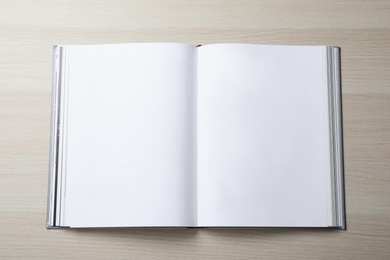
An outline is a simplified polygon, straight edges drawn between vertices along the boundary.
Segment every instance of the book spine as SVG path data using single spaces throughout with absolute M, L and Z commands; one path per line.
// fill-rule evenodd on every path
M 327 47 L 328 71 L 329 111 L 330 118 L 329 119 L 330 124 L 331 156 L 332 186 L 333 199 L 335 222 L 335 226 L 345 229 L 346 227 L 345 215 L 344 182 L 343 148 L 342 112 L 341 81 L 340 51 L 340 47 Z
M 50 136 L 49 157 L 48 184 L 47 218 L 46 225 L 47 228 L 51 228 L 58 227 L 58 207 L 57 203 L 58 185 L 58 153 L 59 131 L 60 103 L 60 97 L 61 89 L 60 91 L 61 73 L 61 51 L 62 47 L 58 46 L 53 46 L 53 60 L 52 83 L 51 111 L 51 121 Z

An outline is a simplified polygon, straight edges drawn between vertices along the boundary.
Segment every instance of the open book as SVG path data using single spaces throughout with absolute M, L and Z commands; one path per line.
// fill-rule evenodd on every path
M 133 43 L 121 44 L 78 46 L 54 46 L 52 120 L 47 227 L 338 227 L 345 228 L 344 203 L 339 48 L 315 46 L 282 46 L 247 44 L 212 44 L 199 47 L 175 43 Z

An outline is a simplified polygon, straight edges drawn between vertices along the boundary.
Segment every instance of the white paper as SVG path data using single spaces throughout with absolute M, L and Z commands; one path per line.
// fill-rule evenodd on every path
M 202 45 L 198 51 L 197 166 L 198 186 L 197 203 L 197 226 L 327 226 L 326 175 L 327 161 L 325 135 L 326 124 L 323 91 L 324 73 L 322 57 L 323 47 L 270 46 L 235 44 Z
M 69 95 L 68 106 L 67 145 L 65 215 L 64 225 L 75 227 L 155 226 L 195 226 L 195 157 L 194 134 L 195 128 L 194 105 L 196 47 L 180 44 L 150 43 L 91 46 L 67 46 L 66 51 L 69 63 L 69 74 L 66 75 Z

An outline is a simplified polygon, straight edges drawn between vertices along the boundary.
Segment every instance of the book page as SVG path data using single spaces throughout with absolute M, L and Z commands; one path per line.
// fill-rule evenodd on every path
M 197 128 L 198 226 L 328 226 L 326 178 L 328 168 L 326 133 L 327 126 L 324 90 L 323 47 L 275 46 L 240 44 L 218 44 L 202 46 L 198 51 L 198 93 Z
M 195 226 L 195 185 L 194 106 L 196 48 L 188 45 L 164 43 L 147 43 L 85 46 L 67 46 L 65 50 L 67 62 L 66 84 L 68 100 L 67 108 L 66 187 L 64 225 L 73 227 L 158 226 Z

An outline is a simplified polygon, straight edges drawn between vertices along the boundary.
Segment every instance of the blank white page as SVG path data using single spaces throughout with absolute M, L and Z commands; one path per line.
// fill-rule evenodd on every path
M 68 110 L 66 172 L 65 225 L 76 227 L 153 226 L 190 226 L 195 224 L 195 182 L 194 111 L 194 94 L 196 51 L 195 47 L 182 44 L 155 43 L 131 44 L 84 46 L 66 46 L 68 74 L 67 72 Z
M 197 157 L 198 195 L 198 226 L 327 226 L 327 196 L 326 185 L 327 167 L 326 140 L 325 136 L 327 125 L 325 115 L 327 114 L 324 93 L 323 47 L 274 46 L 235 44 L 202 45 L 198 51 L 198 64 Z

